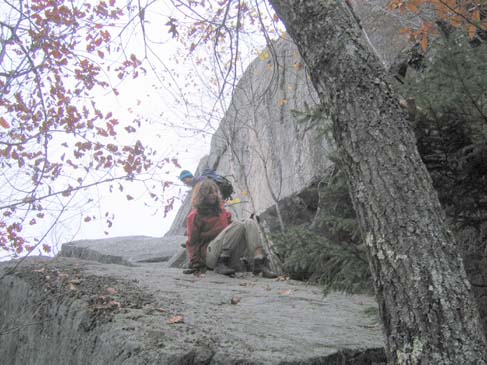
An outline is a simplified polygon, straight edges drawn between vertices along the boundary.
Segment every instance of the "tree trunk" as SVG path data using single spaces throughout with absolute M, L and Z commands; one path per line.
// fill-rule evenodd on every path
M 368 249 L 368 255 L 383 324 L 388 357 L 390 364 L 487 364 L 486 340 L 462 261 L 451 233 L 447 230 L 442 209 L 428 173 L 417 151 L 415 137 L 387 81 L 386 74 L 378 59 L 367 47 L 354 16 L 346 4 L 335 0 L 270 0 L 297 45 L 308 67 L 312 81 L 322 101 L 332 116 L 334 136 L 348 175 L 353 202 Z

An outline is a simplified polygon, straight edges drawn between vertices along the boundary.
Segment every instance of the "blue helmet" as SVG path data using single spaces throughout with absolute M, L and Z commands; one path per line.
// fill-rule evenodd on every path
M 190 178 L 194 177 L 192 173 L 191 172 L 187 170 L 182 170 L 184 171 L 181 171 L 179 178 L 182 182 L 185 178 L 190 177 Z

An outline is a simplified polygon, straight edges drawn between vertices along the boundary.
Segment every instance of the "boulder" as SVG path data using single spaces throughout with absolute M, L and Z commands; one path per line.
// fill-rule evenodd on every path
M 167 262 L 177 253 L 186 239 L 184 236 L 173 235 L 168 237 L 159 238 L 144 236 L 132 236 L 120 237 L 92 240 L 79 240 L 63 244 L 59 255 L 65 257 L 73 257 L 101 262 L 111 264 L 118 264 L 132 266 L 142 262 Z

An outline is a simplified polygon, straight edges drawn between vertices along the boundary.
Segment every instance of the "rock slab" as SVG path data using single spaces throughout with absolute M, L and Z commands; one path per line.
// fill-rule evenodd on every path
M 79 240 L 63 244 L 61 248 L 60 256 L 67 257 L 74 257 L 111 264 L 118 264 L 132 266 L 144 262 L 167 262 L 176 254 L 186 240 L 186 236 L 174 235 L 168 237 L 160 238 L 144 236 L 130 236 L 109 238 L 93 240 Z
M 13 263 L 0 264 L 0 314 L 0 359 L 7 364 L 171 364 L 378 364 L 385 362 L 382 336 L 375 313 L 376 305 L 372 297 L 360 295 L 344 295 L 336 293 L 324 296 L 318 287 L 288 280 L 283 281 L 263 279 L 246 274 L 230 278 L 210 272 L 200 277 L 182 274 L 182 270 L 167 268 L 158 263 L 143 263 L 138 266 L 110 265 L 70 258 L 58 258 L 50 260 L 31 260 L 10 273 L 5 270 Z

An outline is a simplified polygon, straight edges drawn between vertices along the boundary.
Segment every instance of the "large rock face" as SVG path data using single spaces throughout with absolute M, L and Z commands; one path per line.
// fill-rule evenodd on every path
M 290 41 L 281 41 L 273 45 L 272 50 L 276 55 L 272 59 L 270 50 L 252 63 L 238 84 L 231 103 L 223 120 L 212 141 L 211 151 L 215 151 L 209 158 L 208 162 L 210 166 L 217 164 L 218 170 L 232 177 L 235 183 L 237 192 L 245 202 L 234 208 L 240 214 L 255 212 L 260 213 L 283 198 L 299 191 L 323 171 L 330 164 L 326 157 L 329 146 L 320 132 L 309 123 L 299 123 L 293 112 L 303 112 L 316 106 L 317 97 L 306 75 L 304 66 L 295 45 Z
M 260 214 L 285 197 L 300 191 L 321 175 L 330 164 L 326 156 L 329 144 L 319 129 L 310 122 L 300 123 L 296 117 L 296 112 L 312 112 L 317 102 L 317 96 L 306 74 L 305 69 L 295 45 L 289 39 L 275 43 L 271 49 L 263 52 L 248 68 L 236 88 L 228 110 L 212 140 L 209 156 L 200 162 L 199 171 L 208 166 L 214 169 L 234 182 L 235 196 L 241 199 L 241 203 L 232 206 L 231 210 L 237 218 L 246 218 L 252 213 Z M 185 218 L 189 209 L 189 200 L 187 198 L 167 235 L 184 234 Z

